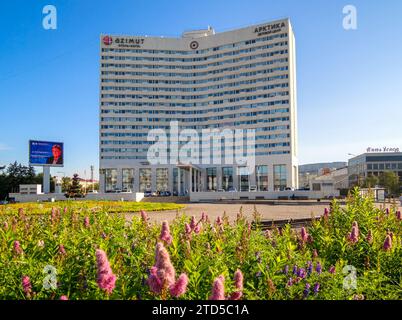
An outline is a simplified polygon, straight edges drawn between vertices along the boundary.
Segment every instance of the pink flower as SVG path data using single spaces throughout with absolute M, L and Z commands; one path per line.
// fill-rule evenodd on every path
M 175 283 L 175 270 L 171 262 L 169 254 L 163 244 L 164 243 L 159 242 L 156 246 L 155 259 L 155 264 L 150 270 L 150 274 L 147 280 L 147 282 L 152 292 L 159 294 L 164 289 L 169 289 L 172 296 L 177 297 L 185 293 L 187 286 L 188 282 L 188 278 L 186 274 L 181 274 L 177 281 Z
M 192 230 L 191 226 L 187 223 L 185 223 L 185 232 L 187 235 L 191 234 Z
M 214 284 L 213 282 L 212 294 L 209 298 L 209 300 L 225 300 L 225 296 L 224 279 L 223 274 L 215 279 Z
M 167 221 L 163 221 L 162 226 L 160 237 L 160 240 L 164 241 L 165 243 L 170 245 L 172 241 L 172 235 L 171 237 L 169 226 Z
M 27 276 L 23 276 L 22 279 L 22 285 L 25 296 L 29 298 L 30 297 L 32 292 L 32 288 L 30 280 L 31 279 Z
M 264 233 L 264 234 L 267 239 L 271 239 L 271 234 L 270 230 L 266 230 Z
M 182 274 L 181 274 L 175 284 L 170 287 L 170 294 L 174 297 L 178 297 L 182 295 L 186 292 L 188 283 L 188 278 L 186 274 L 184 273 Z
M 63 212 L 66 213 L 67 213 L 68 210 L 67 207 L 64 207 Z
M 4 229 L 7 230 L 8 228 L 8 223 L 5 221 L 3 224 Z
M 351 243 L 355 243 L 358 242 L 359 235 L 359 231 L 357 221 L 353 222 L 352 229 L 351 233 L 348 234 L 348 239 Z
M 192 216 L 191 219 L 190 223 L 190 227 L 193 231 L 195 229 L 196 225 L 197 225 L 195 216 Z
M 156 262 L 154 267 L 156 272 L 155 274 L 164 288 L 170 287 L 175 281 L 175 270 L 171 262 L 169 254 L 163 244 L 164 243 L 157 243 L 156 247 L 156 251 L 155 258 Z M 154 293 L 158 293 L 157 291 Z
M 68 297 L 66 295 L 62 295 L 59 299 L 60 300 L 68 300 Z
M 115 287 L 116 277 L 113 273 L 111 268 L 106 254 L 103 250 L 98 249 L 96 250 L 97 270 L 97 283 L 100 289 L 104 290 L 107 294 L 111 294 L 113 290 Z
M 17 239 L 15 242 L 14 240 L 14 252 L 18 255 L 24 254 L 23 253 L 23 251 L 20 245 L 20 243 Z
M 66 254 L 66 252 L 65 248 L 63 244 L 60 244 L 59 247 L 59 254 L 64 255 Z
M 401 211 L 397 211 L 396 214 L 397 220 L 402 220 Z
M 238 300 L 242 297 L 243 293 L 243 275 L 242 273 L 238 268 L 234 275 L 234 280 L 235 286 L 237 290 L 234 292 L 232 294 L 230 298 L 232 300 Z
M 313 252 L 313 258 L 317 258 L 318 257 L 318 253 L 316 249 L 314 249 Z
M 386 251 L 388 251 L 392 249 L 392 239 L 390 235 L 387 235 L 385 240 L 384 242 L 383 249 Z
M 201 232 L 202 224 L 203 223 L 199 222 L 194 229 L 194 231 L 197 235 L 198 234 Z
M 89 217 L 87 215 L 84 219 L 84 227 L 88 228 L 90 225 Z
M 206 222 L 207 220 L 207 216 L 204 211 L 203 213 L 202 211 L 201 221 Z
M 329 211 L 326 207 L 324 210 L 324 219 L 328 219 L 329 215 Z
M 302 242 L 307 242 L 308 238 L 308 233 L 306 231 L 305 227 L 302 227 L 301 230 L 301 238 Z
M 148 219 L 149 219 L 146 212 L 143 210 L 140 211 L 141 215 L 141 218 L 144 223 L 147 223 Z
M 336 271 L 335 266 L 331 266 L 329 269 L 329 273 L 334 274 L 335 274 Z
M 216 220 L 216 223 L 219 227 L 223 222 L 220 216 L 218 216 Z

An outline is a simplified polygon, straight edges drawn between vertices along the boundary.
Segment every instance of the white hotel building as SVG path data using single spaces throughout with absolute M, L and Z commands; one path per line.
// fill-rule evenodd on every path
M 211 28 L 183 33 L 179 38 L 136 36 L 101 35 L 100 102 L 100 184 L 101 192 L 130 189 L 134 192 L 155 191 L 168 191 L 184 195 L 190 192 L 233 190 L 249 192 L 250 188 L 261 192 L 281 190 L 298 187 L 296 77 L 295 40 L 289 18 L 225 32 L 217 33 Z M 164 129 L 169 135 L 170 121 L 177 121 L 180 129 L 194 129 L 201 133 L 202 129 L 255 129 L 255 170 L 248 172 L 236 164 L 191 164 L 173 163 L 152 165 L 147 158 L 148 148 L 156 142 L 146 140 L 151 129 Z M 212 153 L 220 152 L 215 148 Z

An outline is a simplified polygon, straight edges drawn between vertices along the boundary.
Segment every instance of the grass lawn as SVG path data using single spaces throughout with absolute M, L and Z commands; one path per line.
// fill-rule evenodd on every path
M 100 211 L 112 213 L 127 213 L 138 212 L 142 210 L 151 212 L 152 211 L 176 210 L 184 208 L 184 205 L 172 203 L 159 203 L 137 202 L 107 201 L 77 201 L 72 200 L 68 201 L 64 201 L 39 203 L 25 203 L 9 204 L 0 206 L 0 214 L 11 214 L 16 212 L 22 207 L 27 214 L 49 214 L 54 206 L 61 208 L 66 207 L 78 210 L 90 210 L 94 212 Z

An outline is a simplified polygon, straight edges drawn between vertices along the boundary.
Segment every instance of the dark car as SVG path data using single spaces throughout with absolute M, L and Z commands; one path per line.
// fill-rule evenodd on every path
M 144 193 L 144 197 L 150 197 L 152 194 L 152 192 L 150 191 L 145 191 Z

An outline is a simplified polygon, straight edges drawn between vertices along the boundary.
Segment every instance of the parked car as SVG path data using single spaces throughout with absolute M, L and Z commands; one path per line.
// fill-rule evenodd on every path
M 173 196 L 178 196 L 178 192 L 177 191 L 173 191 Z
M 237 192 L 237 189 L 234 187 L 229 187 L 228 192 Z
M 151 191 L 151 196 L 155 197 L 159 195 L 157 191 L 153 191 L 152 193 Z
M 249 187 L 249 192 L 256 192 L 257 190 L 257 186 L 253 185 Z
M 150 197 L 152 194 L 152 192 L 148 190 L 144 192 L 144 197 Z
M 162 191 L 161 194 L 161 196 L 165 196 L 166 197 L 171 196 L 171 192 L 169 191 Z
M 217 192 L 225 192 L 225 190 L 223 189 L 218 189 Z
M 116 188 L 112 191 L 115 193 L 121 193 L 122 191 L 122 189 L 118 188 Z

